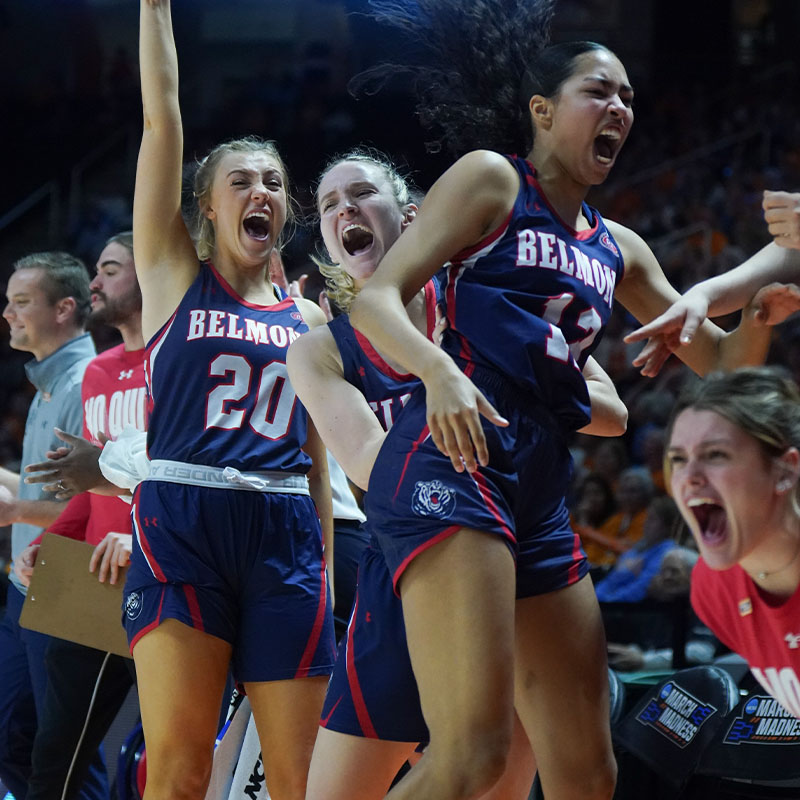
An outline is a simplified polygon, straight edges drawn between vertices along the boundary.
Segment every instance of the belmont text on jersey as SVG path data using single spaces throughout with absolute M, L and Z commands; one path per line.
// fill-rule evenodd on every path
M 614 289 L 624 273 L 620 251 L 599 214 L 584 203 L 582 213 L 589 227 L 576 231 L 558 217 L 538 183 L 532 166 L 522 158 L 508 157 L 520 178 L 520 189 L 506 221 L 478 243 L 454 255 L 446 266 L 447 280 L 445 295 L 448 326 L 442 337 L 442 347 L 459 361 L 468 376 L 476 364 L 503 375 L 525 393 L 555 411 L 558 421 L 565 429 L 577 429 L 588 423 L 590 407 L 588 393 L 581 371 L 599 341 L 611 314 Z
M 543 269 L 558 270 L 568 276 L 574 276 L 587 286 L 595 288 L 607 306 L 611 309 L 617 276 L 616 265 L 612 267 L 595 257 L 591 258 L 575 245 L 570 245 L 556 234 L 538 230 L 525 229 L 517 232 L 517 259 L 516 263 L 518 267 L 538 267 Z
M 240 314 L 219 310 L 191 309 L 189 313 L 187 341 L 205 337 L 241 340 L 258 344 L 271 344 L 281 348 L 287 348 L 300 334 L 293 328 L 277 324 L 269 325 L 265 322 L 247 317 L 242 319 Z
M 397 413 L 403 408 L 412 394 L 409 392 L 405 392 L 398 396 L 386 398 L 379 401 L 368 401 L 368 404 L 375 414 L 384 430 L 388 431 L 392 426 L 396 418 Z

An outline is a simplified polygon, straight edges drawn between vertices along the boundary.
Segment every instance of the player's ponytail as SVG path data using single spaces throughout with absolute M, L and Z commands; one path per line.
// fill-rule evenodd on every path
M 380 64 L 355 76 L 350 83 L 352 93 L 375 93 L 395 74 L 412 74 L 417 95 L 417 109 L 421 122 L 438 134 L 427 146 L 434 152 L 444 146 L 456 156 L 479 147 L 505 153 L 528 154 L 534 135 L 527 103 L 535 93 L 552 98 L 572 73 L 575 59 L 584 52 L 606 48 L 594 42 L 573 42 L 548 46 L 555 0 L 369 0 L 376 20 L 399 29 L 408 41 L 409 64 Z
M 524 152 L 531 136 L 527 102 L 519 102 L 520 85 L 529 61 L 544 49 L 548 40 L 554 0 L 371 0 L 374 18 L 400 30 L 409 41 L 409 63 L 378 65 L 356 76 L 350 83 L 351 91 L 375 92 L 398 71 L 412 74 L 418 98 L 417 109 L 422 123 L 438 135 L 428 146 L 433 150 L 444 146 L 457 155 L 480 147 L 505 152 Z

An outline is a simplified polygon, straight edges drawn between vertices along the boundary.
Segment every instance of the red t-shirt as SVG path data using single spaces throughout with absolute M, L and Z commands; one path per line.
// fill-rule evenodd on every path
M 146 407 L 143 362 L 145 350 L 125 351 L 124 345 L 118 345 L 96 356 L 88 365 L 82 383 L 82 397 L 84 412 L 84 437 L 99 445 L 98 433 L 102 432 L 110 439 L 115 439 L 124 427 L 133 426 L 140 430 L 146 430 Z M 117 497 L 108 497 L 86 492 L 71 499 L 57 520 L 47 530 L 51 532 L 97 545 L 109 531 L 131 533 L 130 504 Z
M 790 598 L 778 598 L 761 590 L 739 565 L 723 571 L 712 570 L 700 557 L 693 571 L 691 597 L 692 604 L 698 616 L 723 643 L 746 659 L 753 674 L 763 687 L 794 716 L 800 718 L 800 587 Z

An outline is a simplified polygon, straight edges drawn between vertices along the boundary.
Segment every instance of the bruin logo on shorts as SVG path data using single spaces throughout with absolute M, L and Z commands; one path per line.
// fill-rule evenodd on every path
M 132 592 L 126 597 L 125 608 L 125 613 L 130 620 L 136 620 L 141 613 L 143 607 L 142 604 L 142 597 L 141 592 Z
M 424 482 L 416 482 L 412 500 L 412 509 L 417 515 L 435 517 L 441 519 L 445 519 L 451 516 L 456 506 L 456 493 L 438 480 Z

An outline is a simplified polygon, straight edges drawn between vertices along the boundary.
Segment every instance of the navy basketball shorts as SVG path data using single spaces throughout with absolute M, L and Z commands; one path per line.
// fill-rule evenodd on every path
M 438 451 L 427 430 L 425 389 L 419 386 L 388 433 L 372 471 L 364 505 L 370 528 L 384 554 L 395 588 L 406 567 L 417 555 L 465 526 L 497 535 L 508 545 L 517 561 L 517 598 L 545 594 L 577 582 L 589 571 L 578 535 L 572 531 L 564 498 L 573 469 L 565 436 L 555 416 L 536 399 L 524 394 L 498 373 L 476 367 L 471 378 L 493 406 L 509 421 L 508 427 L 497 427 L 481 417 L 489 451 L 489 464 L 473 473 L 456 473 L 449 459 Z
M 383 557 L 376 547 L 368 546 L 362 555 L 359 566 L 356 598 L 346 635 L 340 643 L 335 666 L 329 683 L 320 723 L 323 728 L 350 735 L 385 740 L 419 743 L 428 741 L 429 735 L 422 713 L 417 686 L 409 657 L 401 602 L 394 592 L 390 574 Z
M 233 650 L 232 663 L 235 680 L 242 682 L 279 680 L 331 674 L 335 651 L 331 601 L 323 557 L 321 531 L 315 506 L 310 496 L 214 488 L 149 480 L 139 484 L 132 500 L 133 550 L 126 580 L 123 620 L 132 652 L 140 638 L 166 619 L 173 619 L 231 643 Z

